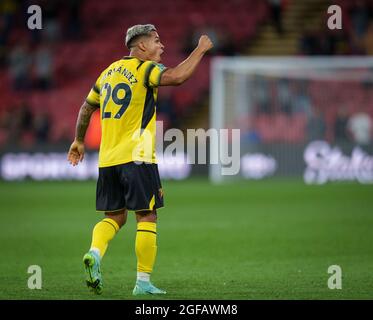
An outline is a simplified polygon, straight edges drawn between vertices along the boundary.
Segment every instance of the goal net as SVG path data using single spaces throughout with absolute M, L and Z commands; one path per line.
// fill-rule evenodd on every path
M 218 130 L 225 129 L 240 129 L 239 139 L 231 135 L 227 146 L 217 143 L 210 142 L 210 154 L 220 154 L 223 147 L 232 152 L 232 148 L 240 148 L 240 168 L 238 173 L 233 175 L 223 174 L 224 163 L 218 156 L 219 162 L 209 165 L 209 176 L 211 181 L 217 183 L 235 179 L 258 179 L 274 176 L 298 176 L 308 183 L 323 183 L 333 180 L 356 180 L 360 182 L 373 182 L 372 132 L 373 106 L 373 58 L 367 57 L 253 57 L 217 57 L 212 62 L 211 72 L 210 127 Z

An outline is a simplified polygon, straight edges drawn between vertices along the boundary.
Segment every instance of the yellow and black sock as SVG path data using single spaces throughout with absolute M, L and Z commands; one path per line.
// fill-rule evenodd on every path
M 137 273 L 146 273 L 150 274 L 152 272 L 155 261 L 157 250 L 156 240 L 157 236 L 156 229 L 156 223 L 152 222 L 139 222 L 137 225 L 137 232 L 136 237 L 135 248 L 137 259 Z
M 108 218 L 106 218 L 96 224 L 93 230 L 91 248 L 91 250 L 99 250 L 100 257 L 102 258 L 107 250 L 108 244 L 114 237 L 119 230 L 119 226 L 115 220 Z

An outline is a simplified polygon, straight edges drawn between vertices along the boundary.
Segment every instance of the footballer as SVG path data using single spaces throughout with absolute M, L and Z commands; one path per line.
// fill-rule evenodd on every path
M 82 257 L 86 273 L 86 284 L 95 294 L 102 294 L 103 284 L 101 269 L 101 264 L 109 243 L 126 222 L 128 211 L 135 211 L 137 226 L 135 249 L 137 260 L 137 277 L 132 295 L 153 294 L 165 294 L 166 292 L 153 285 L 150 280 L 157 253 L 157 209 L 163 207 L 163 193 L 155 155 L 156 115 L 157 90 L 159 86 L 178 86 L 190 78 L 204 55 L 213 45 L 208 36 L 202 35 L 194 51 L 182 62 L 174 68 L 167 68 L 160 63 L 165 48 L 153 24 L 131 26 L 126 32 L 125 44 L 130 54 L 109 65 L 99 76 L 80 109 L 76 126 L 75 138 L 68 152 L 68 161 L 74 166 L 83 160 L 85 151 L 84 140 L 91 116 L 96 109 L 100 109 L 102 134 L 99 155 L 99 172 L 96 191 L 96 210 L 104 213 L 104 218 L 95 225 L 93 229 L 90 250 Z

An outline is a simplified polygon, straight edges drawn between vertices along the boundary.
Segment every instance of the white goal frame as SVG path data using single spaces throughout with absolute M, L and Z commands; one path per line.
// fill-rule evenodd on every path
M 345 70 L 357 68 L 373 68 L 373 57 L 358 56 L 308 57 L 294 57 L 287 56 L 283 57 L 216 57 L 212 59 L 210 71 L 210 127 L 218 130 L 224 129 L 226 108 L 224 104 L 226 92 L 225 83 L 225 75 L 227 72 L 239 76 L 245 76 L 250 73 L 274 75 L 282 75 L 285 71 L 287 75 L 292 72 L 294 77 L 296 77 L 297 72 L 303 72 L 301 77 L 312 78 L 312 70 L 320 69 L 323 70 L 334 69 Z M 218 165 L 209 165 L 209 178 L 212 183 L 221 183 L 225 180 L 222 174 L 222 164 L 219 159 Z M 219 143 L 215 141 L 211 141 L 210 148 L 210 154 L 218 154 L 219 150 Z M 243 86 L 240 88 L 234 88 L 239 91 L 248 89 Z M 323 76 L 328 77 L 327 71 Z M 344 78 L 351 77 L 351 73 Z

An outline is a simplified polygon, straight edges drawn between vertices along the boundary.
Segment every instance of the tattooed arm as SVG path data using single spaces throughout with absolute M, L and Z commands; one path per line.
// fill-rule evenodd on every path
M 92 114 L 97 108 L 90 105 L 86 102 L 84 102 L 80 109 L 77 121 L 75 138 L 73 142 L 70 147 L 67 158 L 70 163 L 74 166 L 76 165 L 84 159 L 84 140 L 87 129 L 89 125 L 90 119 Z
M 97 110 L 97 107 L 92 106 L 86 102 L 84 102 L 80 109 L 76 126 L 76 131 L 75 140 L 80 141 L 78 142 L 84 143 L 84 138 L 89 124 L 92 113 Z

